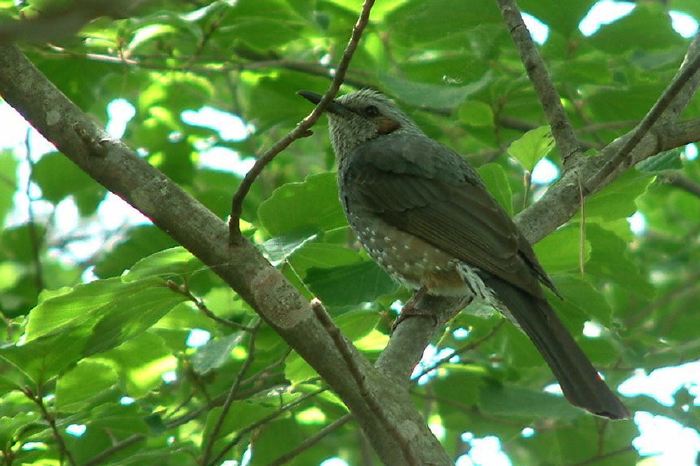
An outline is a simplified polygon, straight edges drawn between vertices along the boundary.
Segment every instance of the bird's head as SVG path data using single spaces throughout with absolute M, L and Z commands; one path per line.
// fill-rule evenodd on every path
M 368 89 L 365 89 L 341 96 L 326 106 L 326 112 L 329 118 L 329 126 L 331 141 L 337 155 L 341 158 L 350 153 L 355 147 L 371 139 L 396 132 L 420 132 L 415 123 L 396 106 L 392 101 L 382 94 L 376 91 Z M 308 91 L 300 91 L 299 95 L 316 104 L 321 101 L 322 95 Z

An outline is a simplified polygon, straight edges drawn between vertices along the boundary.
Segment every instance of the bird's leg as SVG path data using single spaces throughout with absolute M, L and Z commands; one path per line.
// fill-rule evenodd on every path
M 416 292 L 408 302 L 402 308 L 401 312 L 392 325 L 392 334 L 400 323 L 410 317 L 425 317 L 433 319 L 433 325 L 437 325 L 437 318 L 434 313 L 427 309 L 423 309 L 419 308 L 418 304 L 428 293 L 428 288 L 424 286 L 419 289 Z

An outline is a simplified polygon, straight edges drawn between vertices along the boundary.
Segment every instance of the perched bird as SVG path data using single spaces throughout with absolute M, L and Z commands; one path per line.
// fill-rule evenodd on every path
M 426 136 L 417 125 L 390 100 L 378 92 L 365 89 L 339 97 L 325 109 L 329 118 L 330 138 L 339 163 L 338 176 L 341 202 L 351 227 L 368 254 L 395 279 L 408 287 L 433 296 L 464 296 L 491 304 L 509 317 L 529 336 L 557 378 L 564 394 L 571 403 L 597 415 L 613 419 L 629 418 L 628 410 L 607 386 L 547 302 L 541 284 L 557 291 L 538 261 L 531 246 L 507 214 L 488 192 L 476 171 L 458 154 Z M 317 104 L 322 96 L 308 91 L 299 91 L 299 95 Z

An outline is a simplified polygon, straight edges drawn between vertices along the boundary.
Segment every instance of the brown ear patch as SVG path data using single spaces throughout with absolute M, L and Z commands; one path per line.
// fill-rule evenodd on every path
M 378 132 L 383 135 L 391 133 L 396 130 L 400 128 L 400 123 L 395 120 L 391 119 L 387 117 L 382 116 L 375 119 L 378 128 Z

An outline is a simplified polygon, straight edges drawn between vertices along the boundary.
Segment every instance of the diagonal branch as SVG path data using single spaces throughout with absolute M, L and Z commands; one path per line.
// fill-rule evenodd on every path
M 354 27 L 350 38 L 337 69 L 333 80 L 329 88 L 317 106 L 289 133 L 277 142 L 260 157 L 244 178 L 232 199 L 231 213 L 229 223 L 229 243 L 233 244 L 241 239 L 239 222 L 242 209 L 242 204 L 252 185 L 265 167 L 283 150 L 296 140 L 307 135 L 309 130 L 321 115 L 326 107 L 334 98 L 341 86 L 353 55 L 358 45 L 363 32 L 368 23 L 370 12 L 375 0 L 364 0 L 361 13 Z
M 244 300 L 305 360 L 313 367 L 350 409 L 380 458 L 385 464 L 403 464 L 404 459 L 399 445 L 364 398 L 355 383 L 348 383 L 352 375 L 327 332 L 314 317 L 308 301 L 284 276 L 267 261 L 250 241 L 243 239 L 237 244 L 226 247 L 230 231 L 222 220 L 118 140 L 110 139 L 91 117 L 84 113 L 52 84 L 27 58 L 16 46 L 0 46 L 0 95 L 62 153 L 99 183 L 123 199 L 152 220 L 154 224 L 191 252 L 223 279 Z M 410 432 L 410 442 L 420 464 L 449 465 L 450 459 L 413 404 L 408 390 L 397 390 L 394 383 L 362 358 L 358 364 L 371 389 L 382 401 L 381 408 L 391 421 L 401 426 L 401 432 Z
M 246 359 L 242 365 L 227 395 L 218 418 L 209 435 L 209 439 L 205 439 L 205 446 L 202 458 L 201 464 L 205 465 L 214 464 L 229 450 L 224 449 L 210 462 L 213 451 L 213 447 L 233 403 L 240 387 L 243 377 L 255 359 L 255 343 L 258 331 L 262 322 L 260 320 L 254 325 L 249 337 L 249 341 L 247 350 L 248 354 Z
M 358 386 L 362 395 L 365 399 L 370 407 L 380 416 L 380 421 L 401 447 L 401 451 L 406 463 L 412 466 L 417 465 L 417 461 L 412 453 L 410 445 L 397 429 L 395 425 L 390 422 L 381 409 L 379 402 L 368 386 L 367 382 L 361 371 L 356 358 L 354 358 L 350 345 L 341 333 L 339 328 L 333 323 L 330 316 L 322 305 L 321 301 L 317 299 L 313 299 L 311 303 L 311 307 L 317 318 L 324 327 L 334 341 L 335 345 L 349 368 L 355 382 Z
M 48 425 L 55 441 L 60 455 L 60 463 L 62 464 L 65 457 L 69 465 L 74 466 L 77 464 L 71 452 L 67 447 L 66 443 L 57 426 L 55 417 L 47 408 L 40 393 L 34 391 L 27 387 L 22 390 L 25 395 L 33 402 L 37 405 L 42 417 Z
M 660 174 L 660 179 L 665 183 L 674 186 L 687 192 L 688 193 L 700 198 L 700 184 L 687 177 L 679 170 L 670 170 Z
M 577 210 L 580 198 L 579 185 L 583 184 L 586 195 L 596 192 L 608 184 L 622 169 L 663 151 L 691 141 L 698 126 L 692 120 L 683 124 L 677 124 L 675 120 L 689 102 L 700 84 L 700 73 L 690 71 L 700 56 L 700 33 L 690 45 L 684 62 L 674 80 L 660 99 L 665 101 L 653 107 L 659 110 L 649 112 L 646 117 L 653 123 L 649 129 L 639 133 L 642 137 L 623 158 L 628 161 L 623 164 L 612 161 L 623 154 L 621 149 L 638 130 L 631 131 L 607 145 L 598 156 L 589 158 L 567 171 L 557 183 L 548 189 L 547 193 L 537 202 L 516 216 L 516 222 L 528 240 L 535 243 L 571 218 Z M 664 97 L 670 94 L 674 97 Z M 682 128 L 673 128 L 678 125 Z
M 353 419 L 351 414 L 347 414 L 326 426 L 310 437 L 306 439 L 293 449 L 271 461 L 268 466 L 280 466 L 289 462 L 297 456 L 315 445 L 324 438 L 344 425 Z
M 561 99 L 552 81 L 544 62 L 527 29 L 515 0 L 497 0 L 503 17 L 518 51 L 526 71 L 535 89 L 548 121 L 554 138 L 561 155 L 565 167 L 569 167 L 575 159 L 576 154 L 581 152 L 581 146 L 568 119 L 561 103 Z
M 696 74 L 700 68 L 700 55 L 696 55 L 684 68 L 669 85 L 635 129 L 627 136 L 622 146 L 614 155 L 610 157 L 595 175 L 589 178 L 586 187 L 590 192 L 602 183 L 621 165 L 630 166 L 633 161 L 629 156 L 632 150 L 640 143 L 642 139 L 662 117 L 676 97 L 680 92 Z

